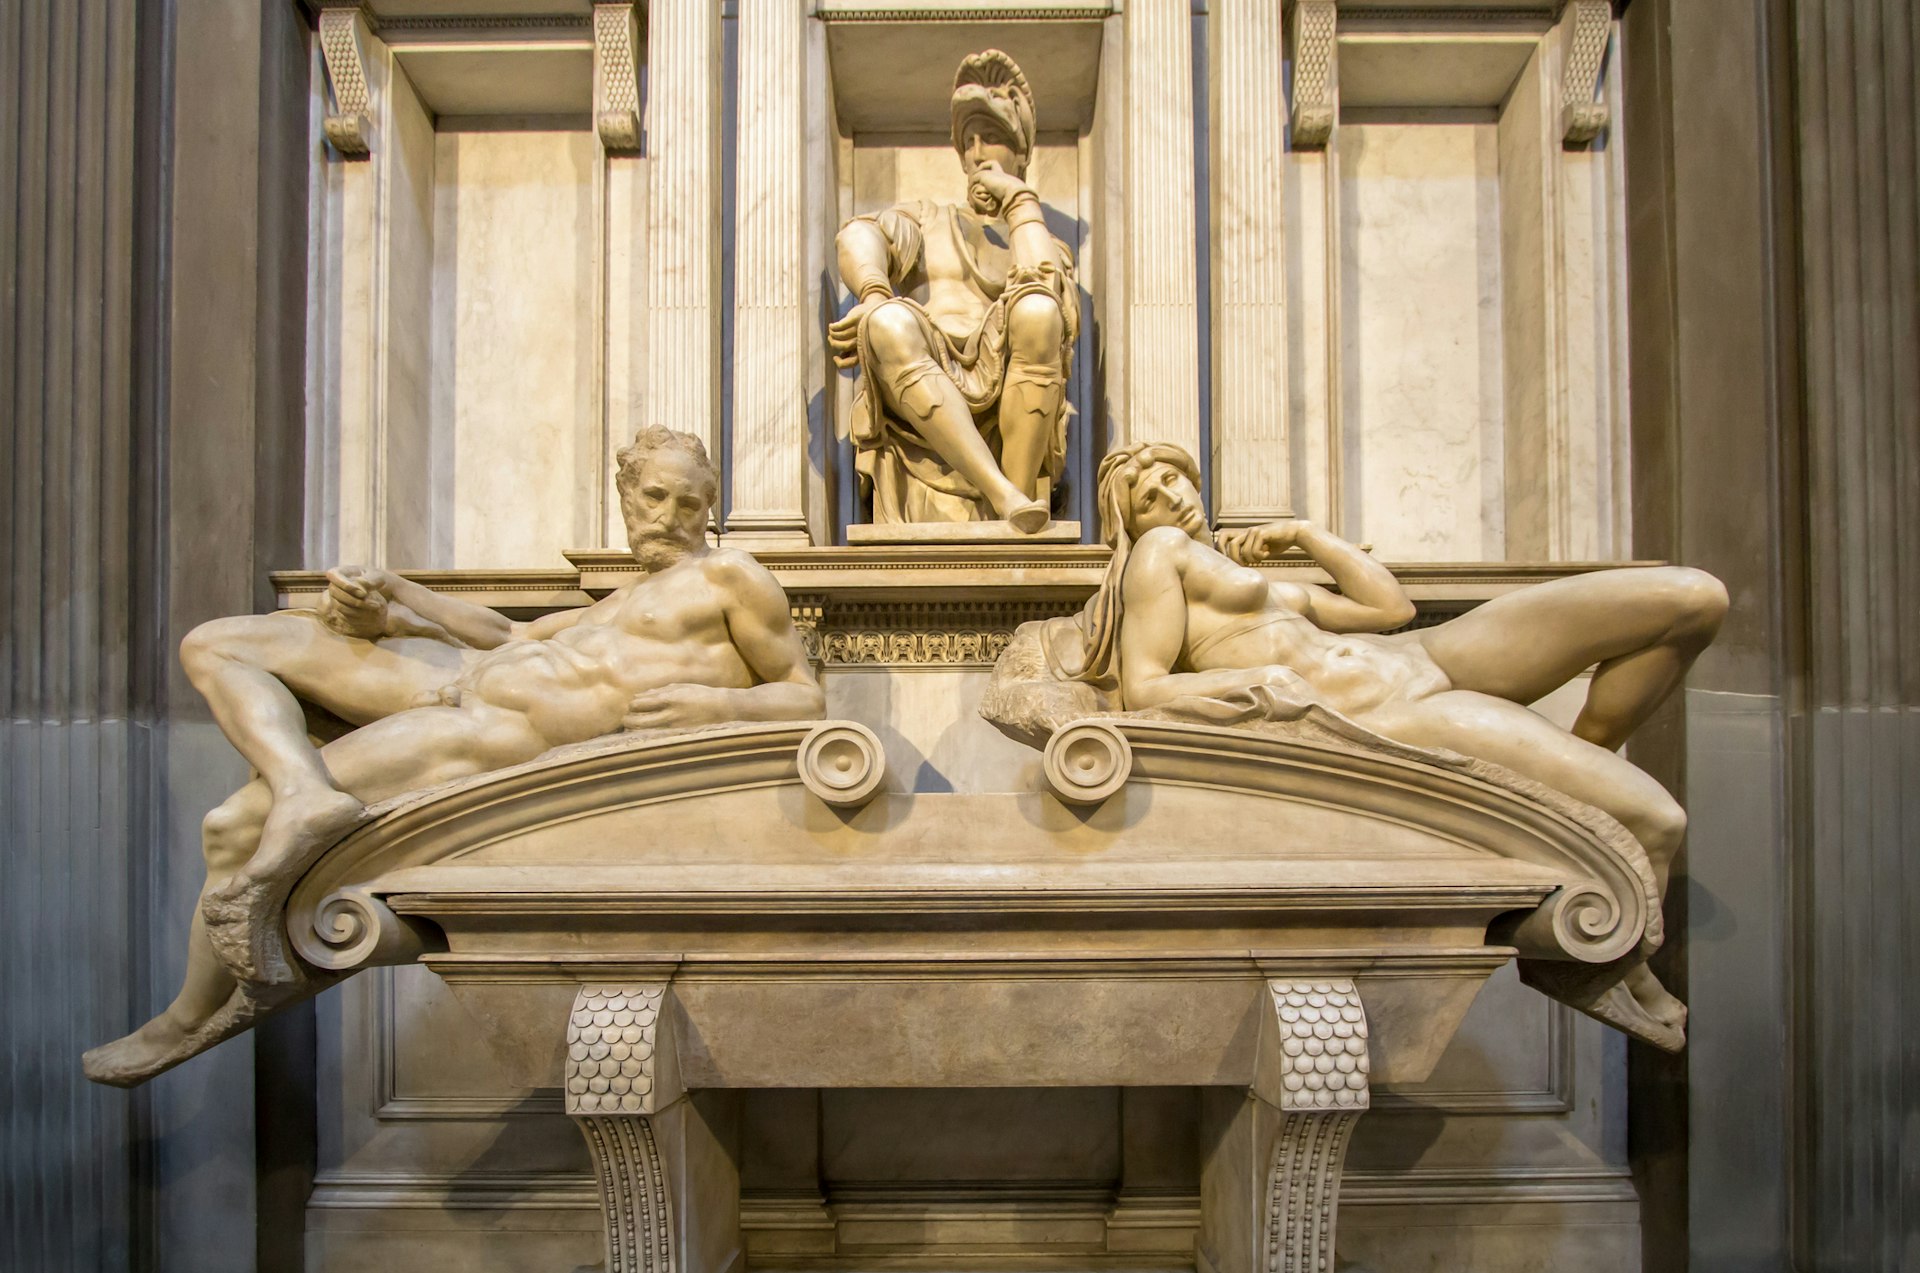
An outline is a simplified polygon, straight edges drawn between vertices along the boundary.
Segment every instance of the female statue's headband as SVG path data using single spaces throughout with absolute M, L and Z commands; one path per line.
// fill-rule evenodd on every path
M 1032 93 L 1025 76 L 1013 59 L 1000 50 L 991 49 L 964 58 L 957 72 L 951 101 L 952 141 L 956 150 L 963 149 L 963 136 L 967 122 L 977 117 L 985 116 L 1030 156 L 1036 141 L 1037 121 Z

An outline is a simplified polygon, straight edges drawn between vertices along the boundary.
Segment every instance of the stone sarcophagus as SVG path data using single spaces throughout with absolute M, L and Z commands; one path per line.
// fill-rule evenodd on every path
M 472 1015 L 472 1030 L 525 1085 L 560 1088 L 592 1151 L 607 1225 L 608 1269 L 723 1270 L 741 1257 L 737 1102 L 742 1091 L 775 1088 L 1200 1087 L 1201 1267 L 1225 1272 L 1329 1268 L 1345 1140 L 1377 1084 L 1419 1080 L 1434 1066 L 1484 979 L 1514 955 L 1592 965 L 1636 947 L 1659 920 L 1631 840 L 1595 811 L 1415 759 L 1203 725 L 1109 718 L 1057 730 L 1044 757 L 1045 784 L 1017 796 L 887 790 L 879 740 L 853 722 L 742 724 L 668 737 L 602 739 L 381 808 L 295 887 L 286 914 L 291 943 L 303 960 L 336 976 L 373 963 L 418 959 L 443 977 Z

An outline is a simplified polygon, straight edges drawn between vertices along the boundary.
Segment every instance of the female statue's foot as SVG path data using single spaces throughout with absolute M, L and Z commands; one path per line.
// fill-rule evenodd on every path
M 1005 518 L 1012 527 L 1021 534 L 1035 534 L 1045 529 L 1051 520 L 1049 507 L 1044 503 L 1039 501 L 1026 501 L 1007 511 Z
M 1625 975 L 1624 984 L 1641 1008 L 1663 1026 L 1676 1031 L 1684 1030 L 1688 1014 L 1688 1008 L 1664 987 L 1645 964 L 1638 964 Z
M 279 912 L 300 877 L 334 844 L 362 819 L 366 807 L 355 797 L 328 787 L 277 798 L 264 824 L 258 851 L 247 865 L 204 896 L 201 911 L 212 948 L 229 971 L 243 982 L 281 984 L 297 978 L 285 950 L 284 926 Z

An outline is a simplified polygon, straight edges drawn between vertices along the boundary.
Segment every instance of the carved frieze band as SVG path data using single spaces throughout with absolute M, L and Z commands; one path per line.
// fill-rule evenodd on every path
M 1331 979 L 1323 981 L 1269 981 L 1269 989 L 1279 1026 L 1281 1126 L 1275 1141 L 1268 1185 L 1266 1218 L 1268 1273 L 1332 1273 L 1339 1186 L 1346 1150 L 1355 1123 L 1370 1105 L 1368 1030 L 1361 999 L 1352 981 Z
M 360 9 L 332 7 L 323 9 L 319 15 L 319 33 L 323 60 L 333 99 L 333 109 L 324 116 L 323 129 L 327 141 L 343 156 L 364 157 L 370 153 L 371 129 L 371 98 L 361 39 L 366 27 Z
M 1328 145 L 1337 116 L 1337 71 L 1336 6 L 1333 0 L 1295 0 L 1290 19 L 1293 59 L 1290 119 L 1293 149 L 1318 149 Z
M 605 1220 L 607 1273 L 673 1273 L 674 1260 L 671 1206 L 661 1154 L 649 1116 L 655 1110 L 656 1050 L 665 986 L 658 983 L 637 985 L 588 985 L 578 991 L 568 1025 L 564 1085 L 565 1108 L 583 1131 L 593 1162 Z
M 1570 24 L 1563 67 L 1562 94 L 1563 143 L 1582 146 L 1593 141 L 1610 123 L 1610 111 L 1600 91 L 1612 26 L 1612 0 L 1573 0 L 1564 21 Z
M 638 152 L 641 148 L 641 132 L 636 19 L 634 3 L 595 3 L 593 10 L 596 127 L 605 150 L 616 152 Z
M 828 607 L 805 597 L 793 599 L 793 618 L 812 659 L 830 665 L 948 666 L 991 665 L 998 659 L 1022 623 L 1068 613 L 1077 608 L 1070 602 L 1002 602 L 989 605 L 904 602 L 891 605 Z

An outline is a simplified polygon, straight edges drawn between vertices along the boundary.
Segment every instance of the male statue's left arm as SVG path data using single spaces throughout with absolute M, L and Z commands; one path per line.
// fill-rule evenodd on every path
M 740 721 L 817 720 L 825 711 L 824 695 L 812 671 L 804 647 L 793 624 L 788 600 L 776 579 L 747 554 L 722 548 L 713 554 L 709 575 L 725 594 L 725 617 L 730 639 L 759 684 L 740 689 L 676 684 L 636 696 L 622 725 L 628 729 L 682 727 Z

